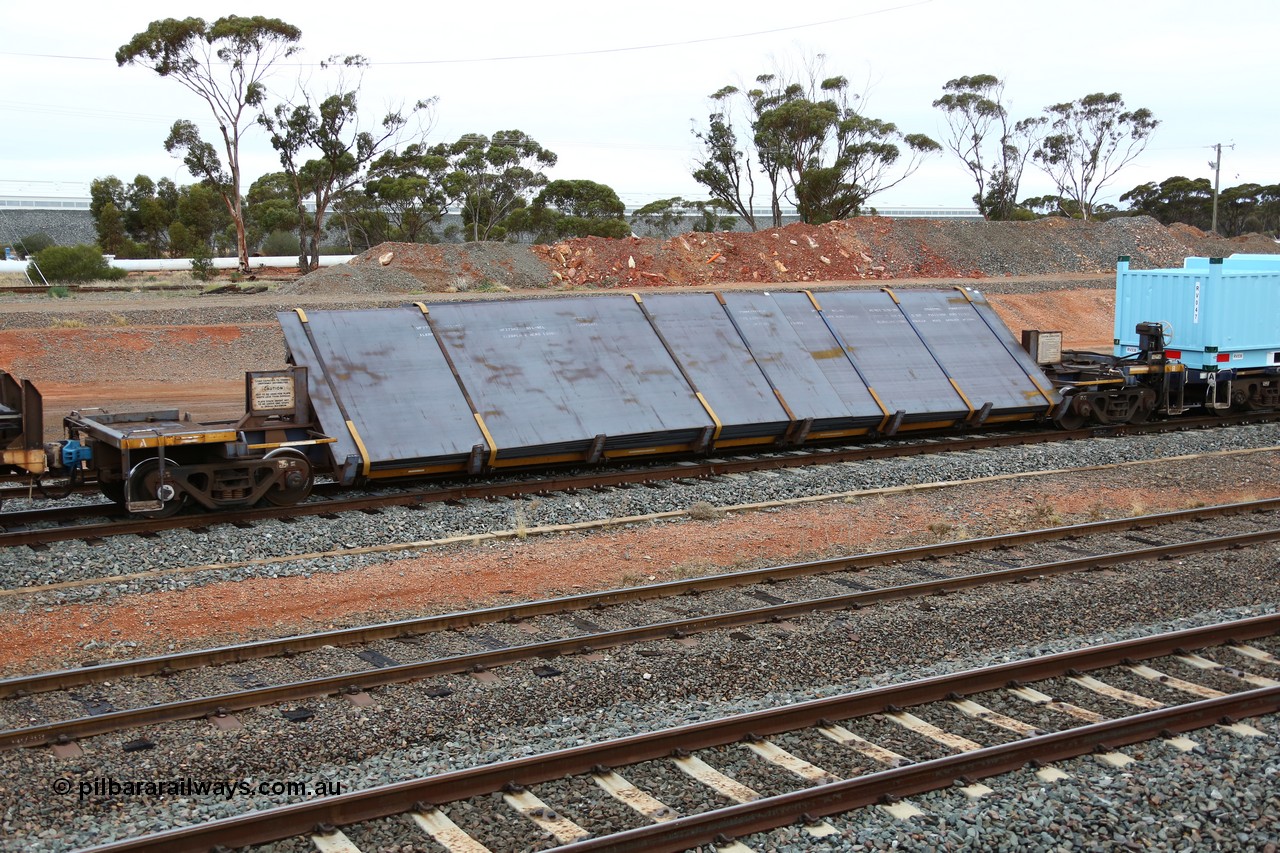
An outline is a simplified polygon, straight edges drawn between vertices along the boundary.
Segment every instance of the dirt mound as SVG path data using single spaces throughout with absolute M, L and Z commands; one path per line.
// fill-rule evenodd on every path
M 1025 222 L 860 217 L 817 226 L 798 224 L 755 232 L 688 233 L 665 240 L 635 237 L 619 239 L 589 237 L 536 246 L 506 243 L 428 244 L 385 243 L 342 266 L 317 271 L 292 284 L 289 293 L 374 292 L 401 293 L 686 286 L 716 286 L 744 282 L 781 283 L 881 281 L 908 278 L 992 278 L 1008 276 L 1111 273 L 1119 256 L 1128 255 L 1135 269 L 1181 267 L 1184 257 L 1280 252 L 1280 246 L 1260 234 L 1230 239 L 1216 238 L 1189 226 L 1164 227 L 1150 217 L 1117 218 L 1104 223 L 1053 218 Z
M 288 292 L 304 293 L 381 292 L 393 293 L 462 292 L 477 290 L 506 290 L 546 288 L 553 280 L 550 271 L 532 252 L 529 245 L 495 242 L 460 244 L 383 243 L 358 256 L 345 265 L 318 270 L 294 282 Z

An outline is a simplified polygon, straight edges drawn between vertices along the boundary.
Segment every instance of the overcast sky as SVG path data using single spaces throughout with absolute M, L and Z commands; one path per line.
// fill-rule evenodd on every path
M 429 142 L 453 141 L 464 133 L 520 129 L 560 156 L 552 179 L 589 179 L 609 185 L 631 205 L 669 196 L 707 197 L 690 175 L 696 149 L 691 127 L 706 120 L 709 93 L 823 54 L 827 73 L 847 76 L 854 91 L 865 92 L 864 113 L 942 141 L 946 125 L 932 104 L 949 78 L 990 72 L 1006 81 L 1006 100 L 1015 118 L 1040 114 L 1045 106 L 1100 91 L 1121 93 L 1128 108 L 1150 108 L 1161 123 L 1145 153 L 1102 192 L 1105 202 L 1146 181 L 1177 175 L 1211 178 L 1214 143 L 1235 145 L 1223 151 L 1222 185 L 1280 182 L 1280 116 L 1273 94 L 1280 76 L 1280 4 L 1272 0 L 1058 0 L 875 0 L 703 3 L 657 1 L 629 4 L 582 2 L 391 3 L 258 2 L 251 4 L 66 0 L 55 5 L 6 3 L 0 66 L 0 194 L 87 196 L 89 181 L 113 174 L 128 183 L 137 173 L 189 184 L 192 178 L 162 144 L 174 120 L 186 118 L 216 132 L 206 104 L 175 81 L 138 66 L 117 67 L 114 52 L 155 19 L 194 16 L 211 21 L 228 14 L 276 16 L 302 29 L 302 52 L 268 79 L 271 89 L 286 93 L 321 60 L 335 54 L 363 54 L 373 63 L 364 76 L 359 104 L 370 122 L 392 107 L 437 96 Z M 968 205 L 975 188 L 956 156 L 941 153 L 905 182 L 871 199 L 875 206 Z M 261 132 L 253 128 L 243 145 L 246 183 L 280 166 Z M 1054 190 L 1043 173 L 1029 166 L 1020 194 L 1025 198 Z

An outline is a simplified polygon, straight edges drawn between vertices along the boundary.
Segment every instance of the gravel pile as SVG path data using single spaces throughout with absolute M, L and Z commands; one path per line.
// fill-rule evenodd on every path
M 631 237 L 627 239 L 579 238 L 544 247 L 502 243 L 430 244 L 387 243 L 370 250 L 345 267 L 320 270 L 282 288 L 285 293 L 387 293 L 491 291 L 577 287 L 648 287 L 681 284 L 716 287 L 735 282 L 793 282 L 928 279 L 962 279 L 1111 272 L 1119 256 L 1130 256 L 1134 269 L 1179 267 L 1189 255 L 1224 256 L 1240 252 L 1277 252 L 1277 244 L 1259 235 L 1228 240 L 1209 236 L 1185 226 L 1166 227 L 1144 216 L 1089 222 L 1053 218 L 1027 222 L 862 217 L 815 226 L 797 224 L 762 231 L 680 235 L 669 239 Z

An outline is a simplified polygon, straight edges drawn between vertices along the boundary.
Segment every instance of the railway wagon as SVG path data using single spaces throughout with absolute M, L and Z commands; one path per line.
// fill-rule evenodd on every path
M 1051 347 L 1036 357 L 1064 398 L 1054 420 L 1062 427 L 1142 421 L 1157 413 L 1166 417 L 1196 408 L 1223 415 L 1249 410 L 1280 409 L 1280 255 L 1234 255 L 1228 258 L 1187 257 L 1181 269 L 1130 270 L 1128 257 L 1120 257 L 1117 264 L 1113 352 L 1103 353 L 1077 351 L 1057 352 Z M 1034 350 L 1039 338 L 1024 335 L 1024 343 Z
M 1181 270 L 1130 270 L 1127 257 L 1118 261 L 1114 353 L 1117 357 L 1131 357 L 1142 350 L 1135 330 L 1140 322 L 1159 322 L 1166 358 L 1182 362 L 1186 368 L 1187 402 L 1221 412 L 1280 407 L 1280 256 L 1239 254 L 1224 258 L 1187 257 Z
M 324 447 L 325 466 L 341 482 L 453 472 L 478 473 L 487 470 L 767 446 L 796 446 L 821 440 L 1047 417 L 1060 400 L 1048 381 L 980 294 L 962 289 L 947 291 L 869 291 L 621 295 L 446 303 L 369 311 L 291 312 L 279 315 L 293 365 L 306 368 L 313 419 L 333 442 Z
M 713 452 L 749 447 L 794 447 L 822 441 L 941 428 L 1048 419 L 1062 398 L 980 293 L 968 289 L 883 291 L 618 294 L 412 305 L 386 309 L 280 313 L 279 318 L 288 350 L 288 368 L 247 373 L 245 414 L 236 422 L 200 424 L 173 410 L 111 414 L 100 410 L 73 412 L 64 419 L 66 439 L 40 445 L 35 389 L 8 384 L 0 415 L 7 447 L 5 465 L 39 475 L 44 469 L 98 481 L 103 492 L 134 512 L 165 516 L 192 502 L 210 508 L 298 502 L 308 495 L 318 474 L 348 485 L 371 480 Z

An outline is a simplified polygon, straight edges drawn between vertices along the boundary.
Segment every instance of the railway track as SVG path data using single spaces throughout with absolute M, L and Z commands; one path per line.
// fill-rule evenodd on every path
M 0 732 L 0 750 L 54 744 L 68 752 L 74 740 L 160 723 L 205 717 L 220 726 L 239 723 L 231 715 L 252 708 L 327 695 L 342 695 L 357 703 L 372 701 L 368 692 L 384 686 L 467 673 L 486 673 L 498 667 L 565 656 L 597 653 L 607 648 L 694 637 L 703 633 L 790 620 L 907 599 L 923 599 L 991 585 L 1029 582 L 1064 575 L 1232 549 L 1243 549 L 1280 541 L 1280 530 L 1274 522 L 1280 498 L 1031 531 L 870 554 L 787 565 L 361 627 L 129 661 L 89 662 L 78 668 L 0 680 L 1 715 L 9 727 Z M 290 657 L 344 646 L 346 661 L 362 660 L 374 668 L 262 685 L 260 671 L 236 666 L 273 657 Z M 150 676 L 175 677 L 184 671 L 230 666 L 224 683 L 253 683 L 253 688 L 197 696 L 199 688 L 175 683 L 159 688 L 138 688 L 138 680 Z M 1212 519 L 1237 518 L 1244 529 L 1230 534 L 1171 541 L 1179 529 Z M 1071 558 L 1014 563 L 1004 556 L 1010 549 L 1056 542 Z M 183 697 L 150 705 L 123 707 L 137 693 Z M 652 623 L 653 607 L 632 613 L 625 606 L 656 601 L 670 618 Z M 47 708 L 89 709 L 85 716 L 50 721 Z M 739 590 L 738 596 L 705 602 L 704 596 L 727 590 Z M 858 575 L 876 567 L 891 567 L 884 579 Z M 421 639 L 442 633 L 446 638 L 434 649 Z M 938 561 L 963 556 L 970 558 L 939 570 Z M 561 673 L 546 662 L 537 671 L 550 677 Z M 1120 533 L 1125 549 L 1116 551 L 1113 538 Z M 468 644 L 483 651 L 449 651 Z M 407 653 L 419 656 L 416 662 L 401 662 Z M 504 626 L 496 637 L 485 626 Z M 51 700 L 35 701 L 41 694 L 56 694 Z M 17 719 L 37 722 L 16 726 Z
M 702 722 L 361 790 L 101 845 L 94 851 L 158 851 L 241 847 L 295 838 L 306 839 L 323 853 L 422 844 L 426 834 L 448 850 L 541 849 L 553 844 L 566 851 L 678 851 L 705 844 L 743 852 L 753 848 L 732 839 L 795 823 L 816 839 L 840 832 L 826 818 L 878 803 L 903 820 L 921 813 L 906 797 L 951 786 L 957 797 L 982 798 L 992 793 L 980 780 L 1008 773 L 1035 773 L 1026 785 L 1053 786 L 1068 776 L 1053 763 L 1092 753 L 1108 767 L 1141 773 L 1141 763 L 1121 748 L 1153 741 L 1150 751 L 1195 749 L 1194 731 L 1217 725 L 1242 738 L 1266 736 L 1243 719 L 1280 712 L 1280 658 L 1264 647 L 1277 648 L 1280 616 L 1269 615 L 1049 655 Z
M 38 549 L 60 541 L 100 542 L 110 537 L 130 534 L 148 536 L 170 529 L 199 529 L 221 524 L 248 526 L 267 519 L 289 519 L 346 512 L 375 512 L 384 507 L 421 505 L 469 499 L 499 499 L 580 490 L 596 490 L 685 479 L 701 479 L 739 473 L 964 451 L 995 449 L 1062 441 L 1126 435 L 1170 432 L 1272 422 L 1280 418 L 1280 413 L 1257 413 L 1227 418 L 1208 418 L 1101 427 L 1070 431 L 1037 431 L 974 436 L 934 435 L 904 441 L 834 448 L 819 448 L 732 459 L 697 459 L 649 467 L 566 473 L 494 482 L 468 482 L 407 488 L 389 493 L 351 495 L 330 484 L 317 486 L 314 499 L 289 507 L 263 507 L 221 512 L 190 512 L 166 518 L 123 517 L 119 505 L 108 502 L 52 507 L 0 513 L 0 548 L 26 546 Z

